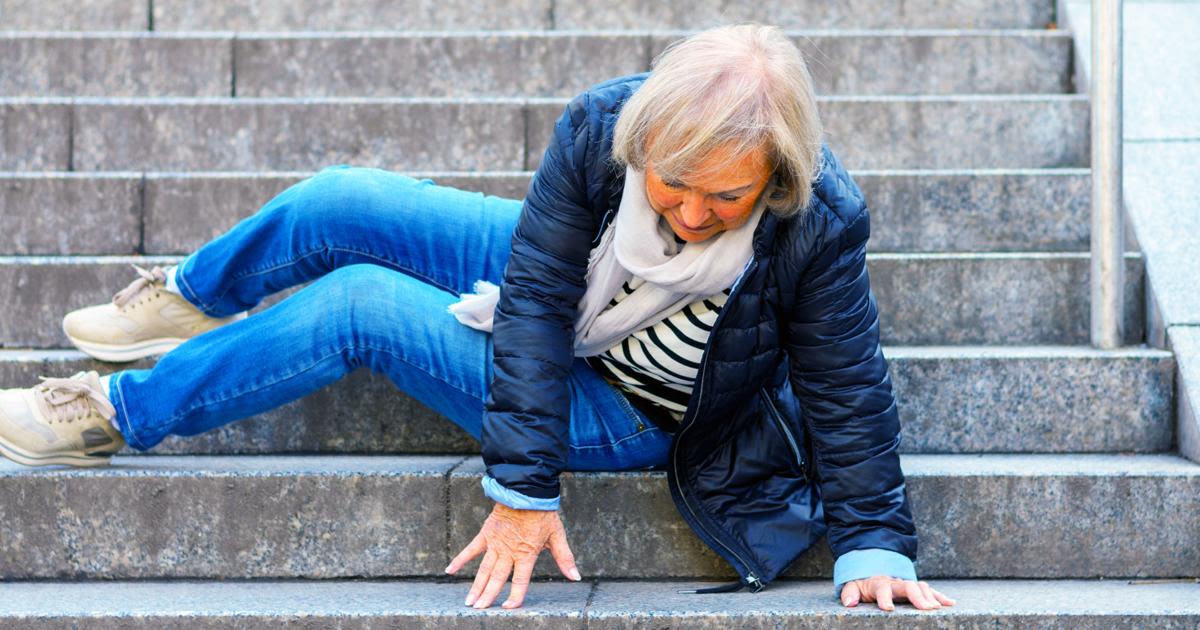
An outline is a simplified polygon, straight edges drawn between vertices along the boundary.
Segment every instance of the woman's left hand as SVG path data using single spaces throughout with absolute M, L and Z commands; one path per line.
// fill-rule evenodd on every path
M 870 578 L 849 581 L 843 585 L 841 593 L 841 602 L 848 607 L 856 606 L 860 601 L 876 603 L 881 610 L 890 611 L 894 610 L 894 600 L 906 600 L 912 603 L 917 609 L 928 610 L 954 605 L 956 601 L 935 590 L 923 581 L 913 581 L 883 576 L 875 576 Z

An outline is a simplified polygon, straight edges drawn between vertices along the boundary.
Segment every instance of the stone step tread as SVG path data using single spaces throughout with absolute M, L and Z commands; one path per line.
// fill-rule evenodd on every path
M 117 456 L 103 468 L 34 467 L 0 461 L 0 536 L 18 542 L 0 558 L 3 579 L 50 578 L 358 577 L 439 576 L 448 559 L 472 539 L 493 505 L 479 487 L 484 465 L 478 456 Z M 1173 577 L 1191 575 L 1200 564 L 1200 466 L 1173 454 L 900 456 L 916 527 L 923 543 L 917 569 L 924 578 L 965 577 L 1079 578 L 1084 577 Z M 689 531 L 671 500 L 665 471 L 563 473 L 562 510 L 582 572 L 592 578 L 731 578 L 731 568 Z M 827 544 L 819 541 L 784 573 L 786 577 L 829 577 L 833 563 Z M 536 574 L 556 575 L 550 557 L 542 556 Z
M 889 254 L 868 252 L 867 262 L 881 315 L 880 333 L 884 343 L 898 345 L 947 344 L 1087 344 L 1089 254 L 1085 252 L 1026 252 Z M 0 256 L 0 301 L 12 301 L 11 318 L 0 321 L 0 347 L 66 347 L 70 345 L 57 325 L 63 314 L 71 310 L 110 299 L 115 291 L 129 283 L 129 264 L 170 264 L 181 259 L 177 256 Z M 1144 339 L 1143 303 L 1144 281 L 1143 259 L 1138 253 L 1127 253 L 1125 259 L 1125 292 L 1126 344 L 1138 344 Z M 38 300 L 21 299 L 33 286 L 40 292 Z
M 9 2 L 0 18 L 0 29 L 81 30 L 101 29 L 173 31 L 196 30 L 429 29 L 482 29 L 661 28 L 703 28 L 719 23 L 762 19 L 764 4 L 753 0 L 672 0 L 650 3 L 639 0 L 564 2 L 553 0 L 510 0 L 482 5 L 471 0 L 413 0 L 397 4 L 394 0 L 301 0 L 286 2 L 262 2 L 255 0 L 227 0 L 199 3 L 188 0 L 157 0 L 148 5 L 146 0 L 44 0 L 37 2 Z M 770 4 L 771 22 L 783 28 L 876 27 L 1047 28 L 1054 19 L 1054 4 L 1046 0 L 962 0 L 950 3 L 940 0 L 861 0 L 832 2 L 809 0 Z
M 637 37 L 680 37 L 699 32 L 699 29 L 679 28 L 619 28 L 546 30 L 513 28 L 492 30 L 411 29 L 397 30 L 330 30 L 246 31 L 242 30 L 166 31 L 135 31 L 98 29 L 79 31 L 47 30 L 0 30 L 0 41 L 32 39 L 81 40 L 93 39 L 164 40 L 205 40 L 228 41 L 234 39 L 258 40 L 266 39 L 452 39 L 498 40 L 523 38 L 538 39 Z M 954 37 L 959 38 L 1020 38 L 1072 39 L 1076 33 L 1070 29 L 996 28 L 956 28 L 952 27 L 900 28 L 881 27 L 877 28 L 784 28 L 784 33 L 793 37 L 858 38 Z
M 301 170 L 342 163 L 397 169 L 462 170 L 536 170 L 568 98 L 429 97 L 289 98 L 195 98 L 11 97 L 0 100 L 0 117 L 9 132 L 0 140 L 0 170 L 207 170 Z M 829 144 L 848 168 L 1078 167 L 1087 164 L 1088 103 L 1085 95 L 950 95 L 946 96 L 821 97 L 817 99 Z
M 1084 346 L 884 346 L 903 428 L 902 452 L 927 453 L 1014 452 L 1162 452 L 1172 447 L 1174 432 L 1174 356 L 1167 351 L 1143 347 L 1098 350 Z M 153 448 L 155 454 L 349 453 L 480 453 L 479 443 L 447 418 L 396 388 L 386 377 L 363 370 L 296 402 L 200 435 L 167 437 Z M 125 365 L 97 362 L 74 350 L 0 350 L 0 388 L 31 386 L 39 376 L 66 376 L 81 370 L 145 369 L 155 365 L 152 359 Z M 127 445 L 122 452 L 137 453 Z
M 484 464 L 481 457 L 454 455 L 273 454 L 269 455 L 159 455 L 147 454 L 113 456 L 110 466 L 94 467 L 46 466 L 30 467 L 0 457 L 0 477 L 64 477 L 81 479 L 99 477 L 194 477 L 198 478 L 283 476 L 390 477 L 478 478 L 483 476 Z M 1071 454 L 901 454 L 901 466 L 906 477 L 939 478 L 1010 477 L 1028 478 L 1047 477 L 1157 477 L 1200 480 L 1200 465 L 1173 453 L 1129 454 Z M 612 477 L 667 479 L 663 471 L 630 471 L 626 472 L 567 472 L 562 474 L 585 479 L 602 479 Z
M 620 75 L 648 70 L 653 59 L 672 42 L 690 31 L 544 32 L 489 32 L 236 34 L 0 33 L 0 95 L 241 96 L 537 95 L 570 97 L 586 86 Z M 789 33 L 807 60 L 817 94 L 1038 93 L 1068 92 L 1071 86 L 1071 34 L 1061 31 L 986 31 L 975 37 L 971 31 L 859 31 L 794 31 Z
M 1029 580 L 1007 579 L 938 580 L 930 585 L 956 601 L 954 606 L 926 612 L 899 602 L 893 612 L 884 612 L 872 603 L 846 609 L 833 596 L 829 580 L 778 580 L 759 593 L 679 594 L 679 590 L 717 585 L 706 581 L 620 581 L 603 579 L 572 583 L 562 579 L 532 583 L 521 608 L 507 612 L 497 608 L 510 591 L 507 585 L 490 610 L 475 610 L 462 604 L 471 582 L 464 580 L 203 580 L 10 581 L 0 585 L 0 620 L 33 628 L 71 620 L 90 624 L 168 621 L 176 629 L 233 624 L 246 627 L 282 623 L 327 624 L 345 628 L 358 627 L 423 628 L 433 626 L 510 627 L 515 623 L 560 628 L 777 627 L 781 624 L 819 624 L 823 628 L 859 628 L 864 623 L 929 623 L 941 628 L 1029 626 L 1069 628 L 1154 627 L 1184 628 L 1200 622 L 1200 583 L 1150 583 L 1122 580 Z

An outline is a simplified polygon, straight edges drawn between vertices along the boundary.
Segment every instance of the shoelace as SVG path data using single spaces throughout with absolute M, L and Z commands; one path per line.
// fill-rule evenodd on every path
M 115 414 L 115 408 L 102 393 L 97 390 L 89 383 L 83 380 L 84 372 L 80 372 L 69 378 L 57 378 L 39 377 L 43 382 L 35 386 L 35 390 L 46 404 L 44 408 L 52 420 L 59 421 L 71 421 L 86 417 L 94 410 L 106 419 L 111 419 Z
M 139 295 L 148 288 L 152 288 L 157 284 L 165 284 L 166 278 L 164 268 L 155 265 L 152 269 L 147 270 L 135 264 L 130 264 L 140 276 L 129 285 L 115 294 L 112 299 L 112 303 L 119 308 L 123 307 L 135 297 Z

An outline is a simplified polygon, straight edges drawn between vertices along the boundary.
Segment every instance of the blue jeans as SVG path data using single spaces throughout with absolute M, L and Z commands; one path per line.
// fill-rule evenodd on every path
M 272 293 L 313 280 L 311 284 L 267 309 L 191 339 L 160 358 L 153 369 L 117 371 L 109 383 L 122 434 L 133 448 L 146 451 L 168 435 L 192 435 L 277 407 L 331 383 L 361 366 L 387 375 L 397 387 L 479 439 L 492 375 L 492 335 L 461 325 L 446 308 L 481 278 L 500 285 L 522 202 L 448 187 L 383 170 L 335 165 L 282 191 L 253 215 L 183 259 L 176 280 L 184 297 L 210 316 L 226 316 L 248 310 Z M 623 470 L 661 467 L 666 461 L 671 435 L 661 430 L 579 357 L 570 371 L 569 470 Z

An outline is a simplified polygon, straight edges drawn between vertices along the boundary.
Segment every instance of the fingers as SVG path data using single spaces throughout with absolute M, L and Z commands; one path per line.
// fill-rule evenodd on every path
M 513 573 L 511 590 L 507 599 L 502 605 L 503 608 L 514 608 L 518 607 L 522 604 L 530 582 L 532 573 L 536 562 L 536 556 L 529 556 L 521 558 L 517 562 Z
M 492 570 L 491 575 L 483 592 L 479 599 L 474 603 L 473 608 L 478 609 L 484 609 L 490 607 L 506 584 L 513 569 L 513 561 L 511 557 L 500 557 Z
M 931 587 L 925 582 L 921 582 L 924 587 L 928 589 L 932 597 L 936 599 L 940 603 L 945 606 L 952 606 L 956 603 L 954 599 L 947 597 Z
M 493 569 L 497 562 L 498 556 L 495 551 L 489 549 L 485 555 L 478 570 L 472 586 L 465 600 L 465 605 L 470 606 L 474 605 L 482 593 L 487 584 Z
M 860 588 L 857 581 L 851 581 L 843 585 L 841 596 L 842 605 L 849 607 L 856 606 L 860 600 Z
M 894 609 L 892 586 L 890 581 L 876 580 L 872 580 L 868 582 L 868 588 L 873 588 L 873 594 L 879 608 L 886 611 L 893 611 Z
M 554 559 L 563 575 L 574 581 L 581 581 L 581 576 L 576 566 L 574 556 L 570 549 L 566 538 L 565 531 L 560 525 L 550 537 L 548 542 L 548 546 Z
M 911 603 L 918 609 L 923 610 L 940 608 L 941 604 L 938 603 L 931 598 L 927 598 L 920 584 L 914 581 L 902 581 L 897 586 L 908 600 Z
M 481 531 L 475 538 L 454 557 L 444 571 L 449 574 L 455 573 L 481 553 L 486 550 L 486 539 Z

